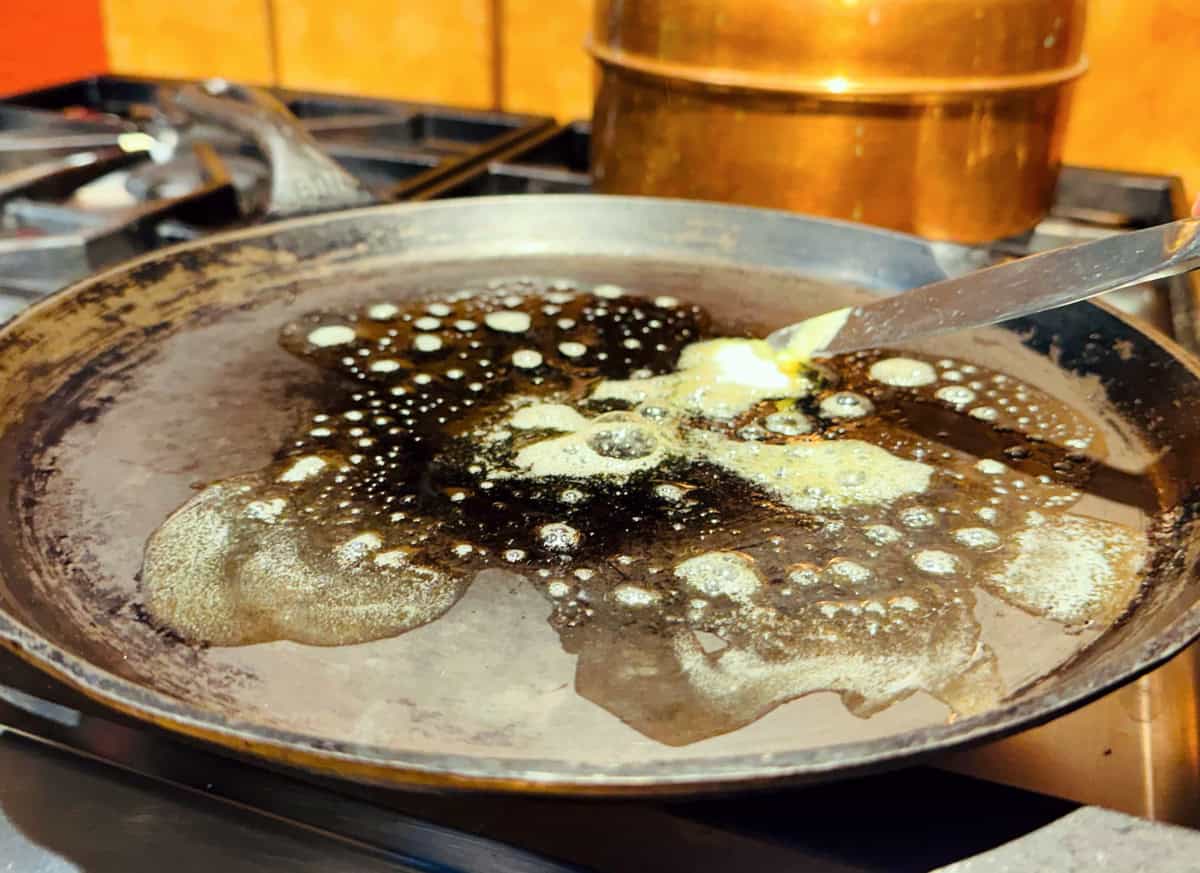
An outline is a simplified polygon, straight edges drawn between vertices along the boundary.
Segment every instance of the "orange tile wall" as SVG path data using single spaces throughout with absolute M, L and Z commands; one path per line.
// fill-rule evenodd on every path
M 593 65 L 582 49 L 591 27 L 592 0 L 556 0 L 552 14 L 547 14 L 547 4 L 542 0 L 505 0 L 502 4 L 502 55 L 501 104 L 516 111 L 550 114 L 563 119 L 586 117 L 590 114 L 593 89 Z
M 5 0 L 0 5 L 0 95 L 102 72 L 107 67 L 101 23 L 99 0 Z
M 176 2 L 172 0 L 102 0 L 105 38 L 113 71 L 122 73 L 185 78 L 217 76 L 254 83 L 271 84 L 275 77 L 272 56 L 272 31 L 268 5 L 262 0 L 199 0 L 195 2 Z
M 1200 192 L 1200 0 L 1091 0 L 1086 47 L 1092 67 L 1078 87 L 1066 143 L 1066 159 L 1073 163 L 1139 171 L 1181 174 L 1193 196 Z
M 279 82 L 290 87 L 357 93 L 481 107 L 493 106 L 494 21 L 492 0 L 336 0 L 283 0 L 274 4 L 277 40 Z

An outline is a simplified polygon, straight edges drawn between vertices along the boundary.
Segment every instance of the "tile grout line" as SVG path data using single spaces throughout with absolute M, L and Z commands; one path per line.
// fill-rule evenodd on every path
M 489 6 L 491 46 L 490 85 L 492 104 L 492 108 L 499 111 L 503 110 L 505 101 L 504 88 L 504 62 L 505 50 L 504 27 L 504 0 L 490 0 Z
M 263 0 L 267 27 L 267 44 L 271 82 L 272 87 L 281 87 L 280 75 L 279 40 L 277 30 L 278 24 L 275 7 L 275 0 Z

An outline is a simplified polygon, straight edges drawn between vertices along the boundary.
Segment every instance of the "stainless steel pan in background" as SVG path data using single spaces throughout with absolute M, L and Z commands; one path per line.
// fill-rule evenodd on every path
M 718 321 L 750 334 L 813 312 L 831 284 L 887 294 L 962 270 L 958 249 L 935 247 L 917 238 L 783 213 L 696 203 L 622 197 L 528 196 L 344 209 L 229 232 L 144 257 L 75 285 L 38 304 L 0 330 L 0 639 L 23 657 L 120 711 L 251 754 L 357 779 L 394 783 L 562 793 L 663 793 L 824 779 L 905 761 L 1033 726 L 1117 687 L 1167 659 L 1200 634 L 1194 506 L 1200 479 L 1200 369 L 1170 342 L 1143 332 L 1103 305 L 1081 305 L 1036 316 L 951 346 L 1068 398 L 1112 433 L 1117 456 L 1096 475 L 1119 479 L 1152 464 L 1157 488 L 1132 494 L 1165 528 L 1137 605 L 1046 675 L 1028 676 L 1008 699 L 975 715 L 946 721 L 945 711 L 915 699 L 864 720 L 819 697 L 790 704 L 740 729 L 688 743 L 667 745 L 622 723 L 620 700 L 599 707 L 575 693 L 576 662 L 546 623 L 546 602 L 511 573 L 480 577 L 451 611 L 425 628 L 396 639 L 332 649 L 277 643 L 233 649 L 194 647 L 155 630 L 139 612 L 138 572 L 147 537 L 196 485 L 266 464 L 308 405 L 306 366 L 277 346 L 279 326 L 300 314 L 516 275 L 563 276 L 702 302 Z M 323 175 L 304 190 L 290 189 L 289 213 L 361 203 L 361 193 Z M 246 127 L 262 137 L 280 129 L 265 109 Z M 1038 648 L 1038 639 L 1008 638 L 1010 658 Z M 193 93 L 191 109 L 223 110 Z

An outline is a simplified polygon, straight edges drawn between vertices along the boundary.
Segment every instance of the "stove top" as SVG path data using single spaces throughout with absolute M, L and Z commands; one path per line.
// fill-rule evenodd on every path
M 277 866 L 302 870 L 724 870 L 728 869 L 925 870 L 952 863 L 955 870 L 1038 869 L 1030 860 L 1077 839 L 1112 859 L 1137 842 L 1112 840 L 1113 827 L 1134 835 L 1140 826 L 1078 805 L 1098 803 L 1152 818 L 1200 824 L 1199 650 L 1195 647 L 1141 681 L 1046 727 L 910 770 L 821 787 L 688 802 L 576 801 L 410 793 L 328 782 L 299 772 L 268 769 L 123 718 L 88 701 L 5 653 L 0 655 L 0 788 L 0 857 L 22 859 L 14 870 L 137 870 L 162 861 L 149 845 L 181 857 L 175 867 L 210 870 L 214 841 L 229 847 L 221 862 L 232 871 Z M 261 219 L 269 168 L 258 150 L 225 131 L 207 126 L 180 127 L 160 106 L 160 94 L 180 82 L 101 76 L 0 100 L 0 319 L 43 295 L 134 254 Z M 555 125 L 548 118 L 283 90 L 275 91 L 328 153 L 384 201 L 589 190 L 587 124 Z M 1065 167 L 1052 213 L 1031 234 L 971 250 L 980 265 L 1174 219 L 1187 211 L 1178 179 Z M 1110 302 L 1165 331 L 1191 350 L 1200 350 L 1200 284 L 1187 276 L 1109 295 Z M 1200 856 L 1188 831 L 1154 830 L 1136 859 Z M 1072 870 L 1060 857 L 1046 868 Z
M 270 172 L 257 148 L 227 131 L 203 124 L 181 129 L 162 106 L 162 92 L 183 82 L 132 78 L 99 77 L 14 96 L 0 103 L 0 288 L 21 299 L 41 295 L 132 255 L 260 218 Z M 405 200 L 446 175 L 472 168 L 493 155 L 553 126 L 549 118 L 273 89 L 327 152 L 382 201 Z

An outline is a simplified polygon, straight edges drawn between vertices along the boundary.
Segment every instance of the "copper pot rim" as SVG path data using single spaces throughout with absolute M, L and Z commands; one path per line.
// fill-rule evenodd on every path
M 1085 54 L 1070 66 L 1029 72 L 990 76 L 936 77 L 888 77 L 854 78 L 839 76 L 818 77 L 768 73 L 667 61 L 616 49 L 598 42 L 589 35 L 584 48 L 603 68 L 694 90 L 751 93 L 818 99 L 826 102 L 876 100 L 895 102 L 920 102 L 939 101 L 1059 88 L 1076 80 L 1086 73 L 1089 65 Z

